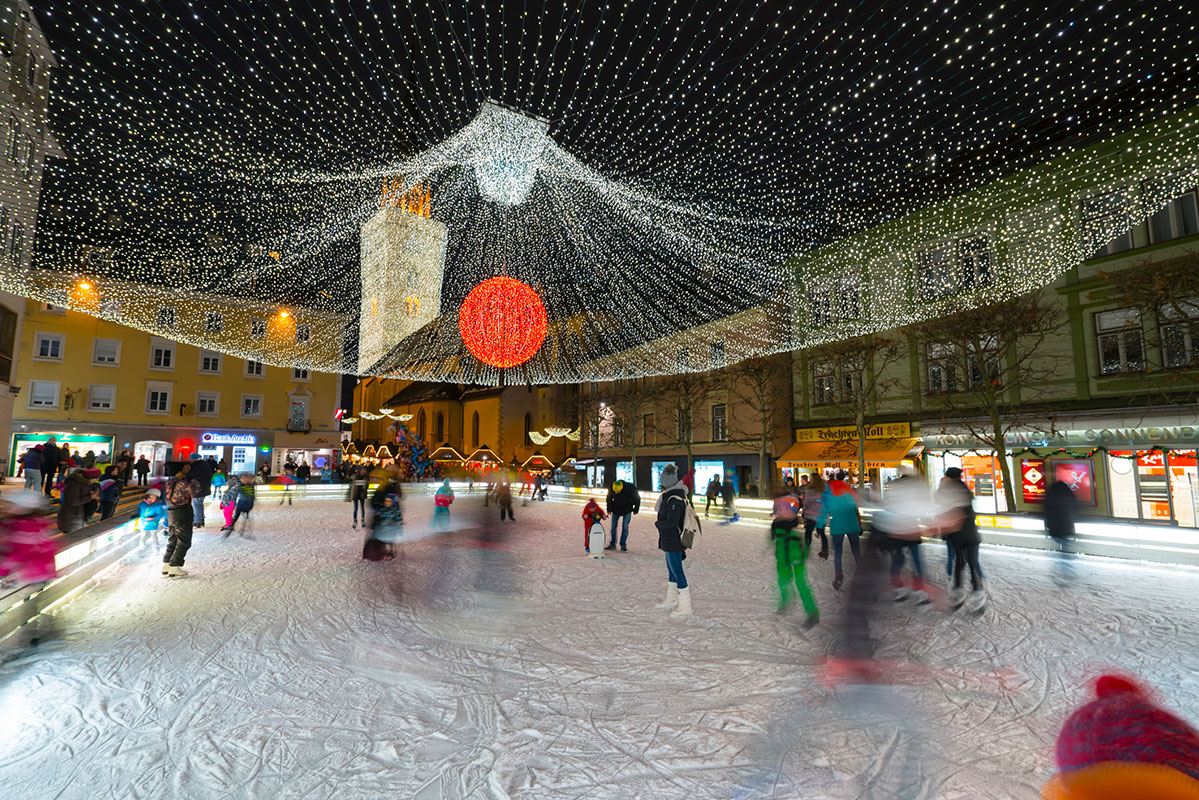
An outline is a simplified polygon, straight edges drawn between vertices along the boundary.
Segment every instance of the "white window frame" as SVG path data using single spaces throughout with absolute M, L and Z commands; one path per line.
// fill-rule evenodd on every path
M 260 394 L 254 394 L 242 393 L 239 408 L 240 412 L 241 419 L 262 419 L 264 414 L 264 396 Z M 257 400 L 258 406 L 258 414 L 246 414 L 246 401 L 252 399 Z
M 170 340 L 156 337 L 151 337 L 148 368 L 153 371 L 170 372 L 174 371 L 176 360 L 176 343 Z M 170 353 L 170 366 L 155 365 L 155 357 L 157 349 Z
M 117 393 L 117 386 L 110 384 L 89 384 L 88 388 L 87 409 L 88 412 L 102 413 L 114 413 Z M 98 389 L 107 389 L 111 390 L 111 402 L 108 408 L 98 407 L 95 403 L 95 391 Z
M 1094 325 L 1099 371 L 1100 376 L 1137 374 L 1145 371 L 1147 358 L 1143 316 L 1138 309 L 1128 308 L 1119 308 L 1094 312 Z M 1115 337 L 1121 367 L 1117 370 L 1106 371 L 1104 360 L 1104 340 Z M 1129 367 L 1128 347 L 1130 335 L 1134 335 L 1139 339 L 1141 352 L 1139 366 Z M 1125 312 L 1125 320 L 1135 320 L 1135 324 L 1101 327 L 1101 316 Z
M 37 331 L 35 337 L 32 360 L 46 362 L 62 363 L 65 353 L 66 335 L 61 333 Z M 58 356 L 44 356 L 40 355 L 41 345 L 44 342 L 58 342 Z
M 30 383 L 27 407 L 30 410 L 59 410 L 61 406 L 61 383 L 57 381 L 31 380 Z M 38 384 L 52 385 L 54 388 L 54 401 L 52 405 L 42 404 L 35 404 L 35 398 L 37 394 L 36 388 Z
M 947 343 L 929 342 L 926 347 L 926 388 L 928 394 L 933 395 L 956 393 L 962 389 L 960 378 L 961 367 L 959 353 L 955 346 Z
M 311 381 L 311 373 L 309 369 L 300 367 L 292 367 L 292 378 L 293 382 L 304 382 L 306 383 Z M 304 373 L 301 375 L 298 373 Z
M 831 405 L 837 402 L 837 372 L 835 364 L 830 361 L 814 364 L 812 368 L 812 404 L 816 406 Z
M 728 438 L 728 408 L 727 403 L 712 403 L 709 409 L 709 416 L 711 424 L 711 440 L 714 442 L 725 442 Z M 721 409 L 721 414 L 718 418 L 716 413 L 717 409 Z
M 223 366 L 223 355 L 216 351 L 200 349 L 198 359 L 198 373 L 206 375 L 218 375 L 222 374 Z M 216 363 L 215 369 L 205 369 L 205 359 L 215 359 Z
M 173 306 L 163 306 L 158 309 L 156 316 L 156 327 L 171 330 L 175 329 L 177 322 L 177 309 Z
M 245 359 L 243 369 L 243 377 L 257 379 L 265 379 L 265 366 L 262 362 L 251 359 Z M 251 365 L 257 365 L 259 371 L 255 372 L 251 370 Z
M 147 414 L 165 416 L 170 414 L 173 402 L 173 384 L 169 382 L 153 381 L 147 381 L 145 400 L 145 410 Z M 152 409 L 151 404 L 152 394 L 157 392 L 166 395 L 165 410 Z
M 220 392 L 214 391 L 197 391 L 196 396 L 195 415 L 205 417 L 214 417 L 219 416 L 220 410 Z M 213 410 L 209 411 L 202 411 L 201 400 L 213 400 Z
M 97 337 L 93 337 L 93 346 L 92 363 L 94 366 L 109 367 L 119 367 L 121 362 L 121 353 L 123 340 L 118 338 Z M 111 343 L 115 343 L 115 360 L 111 361 L 98 360 L 98 349 L 101 342 Z

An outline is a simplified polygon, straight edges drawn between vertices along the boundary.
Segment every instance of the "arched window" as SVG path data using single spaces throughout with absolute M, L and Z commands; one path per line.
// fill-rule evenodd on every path
M 440 446 L 445 440 L 445 420 L 442 412 L 437 412 L 435 419 L 435 439 L 434 444 Z
M 530 434 L 533 427 L 533 419 L 531 413 L 526 413 L 524 423 L 525 437 L 524 435 L 525 445 L 532 446 L 532 440 Z
M 476 449 L 479 447 L 480 437 L 480 418 L 477 411 L 473 413 L 472 420 L 472 448 Z
M 425 441 L 427 429 L 427 421 L 424 409 L 421 409 L 418 414 L 417 419 L 417 426 L 418 438 L 423 441 Z

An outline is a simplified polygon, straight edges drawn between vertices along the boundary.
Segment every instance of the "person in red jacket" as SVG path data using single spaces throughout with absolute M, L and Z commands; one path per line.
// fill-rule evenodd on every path
M 584 536 L 585 552 L 590 554 L 589 539 L 590 528 L 596 523 L 606 519 L 607 516 L 597 503 L 593 497 L 588 502 L 584 508 L 581 515 L 583 519 L 584 527 Z

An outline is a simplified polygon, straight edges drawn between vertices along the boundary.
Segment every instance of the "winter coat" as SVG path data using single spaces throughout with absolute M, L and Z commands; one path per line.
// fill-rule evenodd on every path
M 823 492 L 818 492 L 804 486 L 800 491 L 800 496 L 804 519 L 815 522 L 821 518 L 822 512 L 822 502 Z
M 150 464 L 143 456 L 134 464 L 134 470 L 139 474 L 148 474 L 150 471 Z
M 582 511 L 581 515 L 584 522 L 584 531 L 589 531 L 592 525 L 603 520 L 606 516 L 594 499 L 590 499 Z
M 355 476 L 350 485 L 350 501 L 361 500 L 366 500 L 369 490 L 369 476 Z
M 219 504 L 222 507 L 236 506 L 241 494 L 241 485 L 237 481 L 229 484 L 224 491 Z
M 962 481 L 954 480 L 936 490 L 935 501 L 942 510 L 958 510 L 965 514 L 958 529 L 944 536 L 949 541 L 958 541 L 964 543 L 978 543 L 980 539 L 973 507 L 973 495 Z
M 726 480 L 722 485 L 720 490 L 723 502 L 728 506 L 734 498 L 735 492 L 734 487 L 731 481 Z
M 660 495 L 656 506 L 657 516 L 655 525 L 659 533 L 659 549 L 666 552 L 681 552 L 685 550 L 681 541 L 681 535 L 685 518 L 685 510 L 688 502 L 686 488 L 680 481 L 667 489 Z
M 821 511 L 817 523 L 817 528 L 823 528 L 827 525 L 829 534 L 834 536 L 855 533 L 860 533 L 857 501 L 851 491 L 846 490 L 837 494 L 829 487 L 820 496 Z
M 640 502 L 640 496 L 638 491 L 632 483 L 627 481 L 616 481 L 608 491 L 606 502 L 606 508 L 608 512 L 616 516 L 622 516 L 631 512 L 635 514 L 639 512 Z
M 143 500 L 139 503 L 138 510 L 138 519 L 141 531 L 157 531 L 163 523 L 166 515 L 166 505 L 161 500 L 151 503 Z
M 435 507 L 448 507 L 453 501 L 455 496 L 447 478 L 434 494 Z
M 121 484 L 115 481 L 107 486 L 101 488 L 100 498 L 101 502 L 107 503 L 109 502 L 114 503 L 120 500 L 121 492 Z
M 78 471 L 69 475 L 64 483 L 60 499 L 60 505 L 57 517 L 60 529 L 66 529 L 69 521 L 80 518 L 84 507 L 88 502 L 91 491 L 91 482 Z
M 41 470 L 43 462 L 43 452 L 35 449 L 31 449 L 19 458 L 26 470 Z
M 706 491 L 706 496 L 711 499 L 714 499 L 720 496 L 722 488 L 722 484 L 714 479 L 708 483 Z
M 57 468 L 60 458 L 61 452 L 57 446 L 47 444 L 44 448 L 42 454 L 42 462 L 44 471 L 52 474 Z

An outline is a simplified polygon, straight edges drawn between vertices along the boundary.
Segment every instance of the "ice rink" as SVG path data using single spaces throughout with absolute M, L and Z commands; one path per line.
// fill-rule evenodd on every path
M 362 530 L 351 530 L 349 502 L 259 503 L 251 540 L 218 538 L 215 525 L 197 531 L 186 578 L 164 579 L 152 548 L 126 561 L 56 612 L 51 638 L 0 665 L 0 785 L 10 798 L 671 798 L 848 798 L 893 796 L 904 763 L 917 768 L 921 798 L 1035 798 L 1051 771 L 1053 743 L 1065 715 L 1083 696 L 1085 680 L 1109 665 L 1140 674 L 1159 688 L 1169 709 L 1199 721 L 1199 571 L 1084 557 L 1072 587 L 1058 589 L 1045 553 L 984 547 L 990 604 L 981 618 L 949 613 L 943 602 L 921 607 L 884 601 L 873 630 L 900 686 L 830 691 L 822 680 L 821 658 L 836 649 L 843 597 L 832 590 L 832 562 L 812 559 L 811 570 L 823 621 L 805 632 L 800 611 L 776 616 L 773 555 L 762 524 L 711 525 L 685 563 L 696 615 L 680 620 L 654 608 L 664 593 L 666 573 L 649 512 L 634 518 L 630 550 L 598 561 L 584 558 L 579 505 L 550 502 L 515 508 L 517 522 L 491 541 L 464 529 L 427 535 L 433 504 L 428 496 L 407 499 L 408 541 L 396 562 L 361 562 Z M 454 504 L 455 525 L 464 525 L 482 505 L 478 494 Z M 925 544 L 926 563 L 944 585 L 944 547 Z

